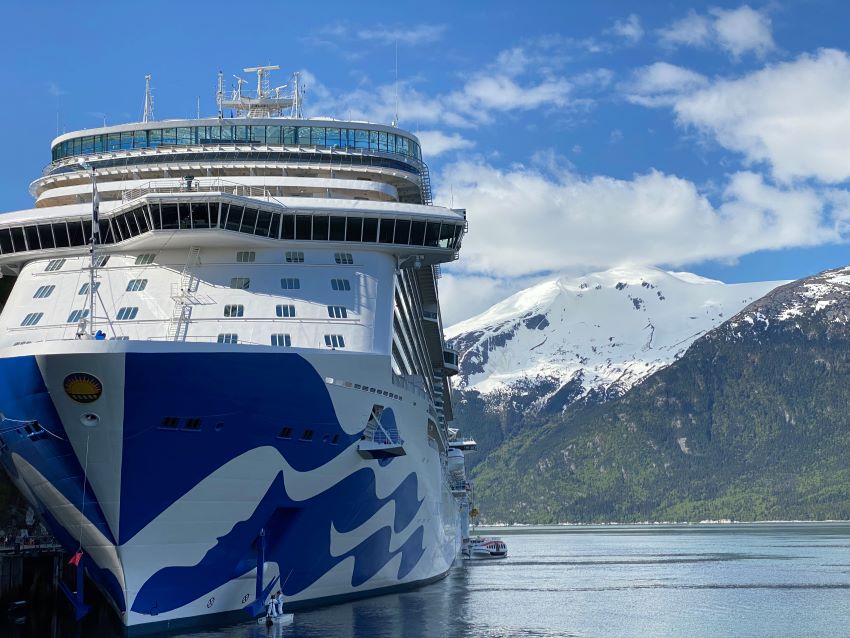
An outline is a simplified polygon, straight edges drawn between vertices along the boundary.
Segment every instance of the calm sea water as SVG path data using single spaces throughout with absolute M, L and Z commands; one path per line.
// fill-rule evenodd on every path
M 507 560 L 459 565 L 444 580 L 412 592 L 375 598 L 297 614 L 292 625 L 268 629 L 253 622 L 202 631 L 174 634 L 185 638 L 309 638 L 329 636 L 368 638 L 395 637 L 458 637 L 491 638 L 515 636 L 825 636 L 850 635 L 850 523 L 676 526 L 632 526 L 498 530 L 510 547 Z M 21 638 L 33 636 L 110 636 L 109 623 L 95 618 L 80 629 L 67 621 L 42 614 L 25 627 L 0 626 L 0 635 Z

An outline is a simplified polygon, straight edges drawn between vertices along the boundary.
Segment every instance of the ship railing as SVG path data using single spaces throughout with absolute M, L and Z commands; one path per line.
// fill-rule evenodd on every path
M 176 194 L 209 192 L 220 193 L 251 197 L 270 197 L 270 191 L 264 187 L 247 185 L 216 178 L 185 178 L 176 180 L 162 180 L 152 181 L 137 187 L 122 191 L 122 202 L 127 202 L 149 194 Z

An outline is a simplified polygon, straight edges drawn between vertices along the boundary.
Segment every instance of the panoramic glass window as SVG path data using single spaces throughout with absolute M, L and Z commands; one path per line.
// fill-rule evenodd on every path
M 134 279 L 129 281 L 125 291 L 132 292 L 142 291 L 146 288 L 148 281 L 147 279 Z
M 347 309 L 343 306 L 331 305 L 327 307 L 328 312 L 328 316 L 332 318 L 347 318 Z
M 326 347 L 337 348 L 345 348 L 345 344 L 343 336 L 339 334 L 333 334 L 331 335 L 324 335 L 324 339 Z
M 281 278 L 281 288 L 286 290 L 293 289 L 300 289 L 300 278 Z
M 75 310 L 70 313 L 67 320 L 68 323 L 78 323 L 80 320 L 89 316 L 89 309 L 83 309 L 81 310 Z
M 237 334 L 233 333 L 226 333 L 222 334 L 219 334 L 217 338 L 217 342 L 220 343 L 234 344 L 238 343 L 238 338 Z
M 252 251 L 237 251 L 237 262 L 242 263 L 255 262 L 256 258 L 256 252 Z
M 83 283 L 78 292 L 79 295 L 84 295 L 88 293 L 89 289 L 89 282 Z M 94 282 L 94 292 L 96 293 L 99 287 L 101 282 Z
M 235 289 L 242 289 L 246 290 L 250 288 L 250 278 L 242 277 L 235 277 L 231 279 L 230 284 L 230 288 Z
M 353 264 L 353 255 L 350 253 L 334 253 L 335 263 L 340 264 Z
M 351 285 L 348 279 L 339 278 L 331 279 L 331 284 L 332 290 L 337 291 L 351 291 Z
M 36 325 L 40 321 L 43 316 L 42 311 L 37 313 L 31 313 L 27 314 L 23 320 L 20 325 L 23 326 L 29 326 Z
M 60 270 L 66 262 L 66 259 L 58 259 L 50 260 L 45 268 L 45 272 L 51 272 Z
M 244 305 L 240 304 L 232 304 L 224 306 L 224 317 L 234 318 L 235 317 L 242 317 L 244 314 Z
M 52 292 L 54 291 L 55 287 L 54 285 L 49 285 L 45 286 L 41 286 L 38 288 L 32 298 L 40 299 L 49 297 Z
M 286 251 L 285 258 L 287 263 L 304 263 L 304 253 L 301 251 Z
M 153 263 L 153 262 L 157 254 L 141 254 L 136 257 L 135 261 L 135 265 L 147 265 Z
M 138 313 L 139 307 L 121 307 L 116 314 L 116 320 L 130 320 L 135 319 Z
M 291 336 L 288 334 L 271 334 L 271 345 L 281 347 L 291 347 Z
M 296 310 L 294 305 L 290 304 L 281 304 L 276 306 L 276 315 L 279 317 L 290 318 L 296 316 Z

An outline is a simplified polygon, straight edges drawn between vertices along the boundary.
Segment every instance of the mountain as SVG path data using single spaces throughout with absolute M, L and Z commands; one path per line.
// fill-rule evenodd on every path
M 536 429 L 550 416 L 575 403 L 599 403 L 618 397 L 643 379 L 673 362 L 694 340 L 783 282 L 766 282 L 729 285 L 687 273 L 668 272 L 655 268 L 618 268 L 573 279 L 556 277 L 517 293 L 479 315 L 445 330 L 450 344 L 459 350 L 460 374 L 455 379 L 454 424 L 478 441 L 479 453 L 468 456 L 467 465 L 472 468 L 496 448 L 526 428 Z
M 850 270 L 849 266 L 777 287 L 695 341 L 683 355 L 621 396 L 602 403 L 579 402 L 506 439 L 473 470 L 479 507 L 487 520 L 536 522 L 734 519 L 803 519 L 850 518 L 850 305 Z
M 783 282 L 762 282 L 731 285 L 687 273 L 668 272 L 654 268 L 618 268 L 573 279 L 556 277 L 519 292 L 477 316 L 447 328 L 446 337 L 460 353 L 460 374 L 454 385 L 464 391 L 473 390 L 484 395 L 534 392 L 537 408 L 559 409 L 575 400 L 589 395 L 604 398 L 619 395 L 647 376 L 673 362 L 697 338 Z

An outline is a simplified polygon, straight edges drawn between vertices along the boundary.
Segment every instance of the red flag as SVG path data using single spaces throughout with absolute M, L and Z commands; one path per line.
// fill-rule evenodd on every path
M 71 564 L 75 566 L 78 566 L 83 554 L 82 553 L 81 551 L 78 551 L 69 559 L 68 564 Z

